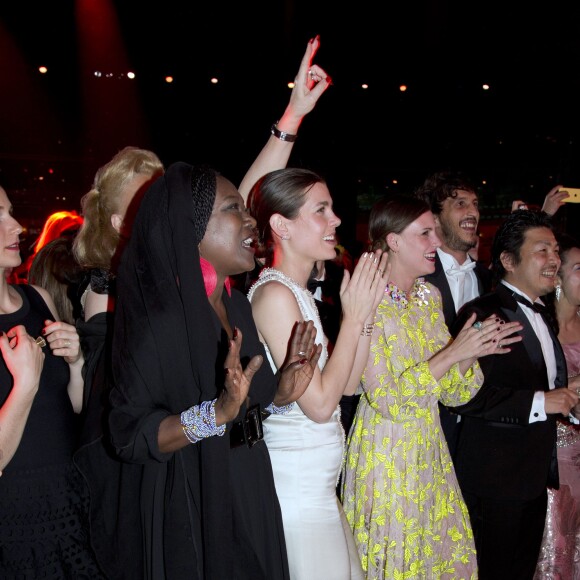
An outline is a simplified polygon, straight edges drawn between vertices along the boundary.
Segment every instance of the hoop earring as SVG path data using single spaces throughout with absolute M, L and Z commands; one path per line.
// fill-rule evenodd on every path
M 559 302 L 561 300 L 562 290 L 561 286 L 559 283 L 555 288 L 555 294 L 556 300 Z

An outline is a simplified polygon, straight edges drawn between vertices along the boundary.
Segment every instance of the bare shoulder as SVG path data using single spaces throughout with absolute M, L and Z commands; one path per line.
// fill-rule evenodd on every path
M 282 283 L 275 281 L 268 281 L 255 289 L 252 298 L 252 307 L 255 318 L 259 318 L 266 316 L 270 318 L 282 319 L 289 318 L 294 321 L 302 320 L 302 315 L 296 299 L 291 289 Z

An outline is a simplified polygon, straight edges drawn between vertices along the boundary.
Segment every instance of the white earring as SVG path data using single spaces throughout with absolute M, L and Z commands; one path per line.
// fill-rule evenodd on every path
M 559 284 L 557 284 L 555 288 L 555 294 L 556 300 L 559 302 L 561 300 L 562 290 L 561 285 Z

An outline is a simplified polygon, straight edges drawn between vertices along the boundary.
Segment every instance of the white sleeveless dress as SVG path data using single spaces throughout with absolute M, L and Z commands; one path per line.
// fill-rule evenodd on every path
M 340 411 L 338 405 L 328 423 L 317 423 L 311 420 L 303 413 L 297 403 L 287 415 L 271 415 L 264 423 L 264 435 L 271 458 L 277 494 L 281 506 L 291 580 L 358 580 L 364 578 L 353 537 L 336 494 L 336 487 L 343 460 L 345 436 L 340 421 Z M 323 369 L 328 357 L 327 343 L 312 294 L 278 270 L 266 268 L 247 294 L 251 302 L 256 287 L 274 281 L 284 284 L 293 292 L 305 320 L 313 320 L 317 331 L 316 342 L 324 344 L 318 367 Z M 267 346 L 264 344 L 273 372 L 277 370 Z

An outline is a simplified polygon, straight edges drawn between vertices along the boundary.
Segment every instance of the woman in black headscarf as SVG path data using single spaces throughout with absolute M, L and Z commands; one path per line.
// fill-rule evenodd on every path
M 110 431 L 116 452 L 125 462 L 141 464 L 140 488 L 127 503 L 128 510 L 137 510 L 143 550 L 143 578 L 233 579 L 272 580 L 289 578 L 281 517 L 267 448 L 261 437 L 259 421 L 265 409 L 281 413 L 301 395 L 310 381 L 321 347 L 314 348 L 312 325 L 298 325 L 290 345 L 287 360 L 278 384 L 268 365 L 261 365 L 264 354 L 246 297 L 229 286 L 228 277 L 252 268 L 255 221 L 247 214 L 242 197 L 233 184 L 210 169 L 176 163 L 151 186 L 141 203 L 118 275 L 118 298 L 113 349 L 114 388 L 111 397 Z

